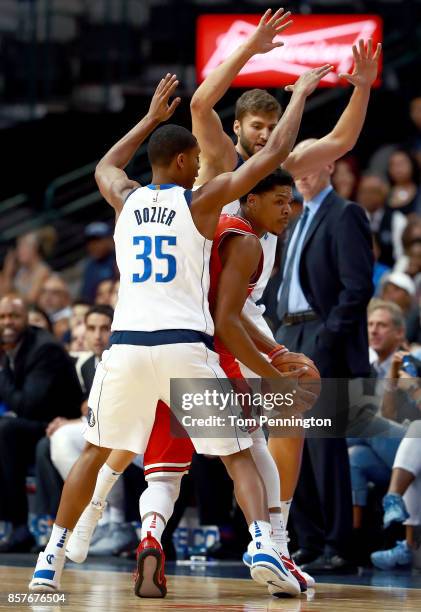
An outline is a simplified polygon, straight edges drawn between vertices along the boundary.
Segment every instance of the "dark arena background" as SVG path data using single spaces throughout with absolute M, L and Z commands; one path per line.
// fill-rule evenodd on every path
M 294 500 L 288 501 L 288 547 L 294 561 L 311 577 L 298 597 L 276 597 L 252 579 L 242 559 L 251 535 L 234 495 L 231 481 L 220 459 L 194 454 L 191 465 L 175 464 L 184 474 L 175 510 L 162 536 L 168 592 L 165 598 L 137 597 L 133 594 L 137 547 L 142 536 L 138 497 L 147 487 L 143 456 L 137 455 L 113 488 L 83 564 L 67 561 L 59 590 L 43 593 L 27 590 L 40 552 L 44 550 L 52 533 L 64 481 L 84 447 L 83 430 L 95 418 L 87 400 L 99 359 L 108 345 L 119 285 L 113 238 L 115 213 L 99 193 L 94 170 L 105 153 L 147 113 L 155 87 L 167 73 L 176 74 L 181 102 L 170 121 L 192 130 L 190 100 L 198 86 L 251 36 L 265 10 L 281 8 L 262 0 L 0 0 L 0 137 L 2 157 L 0 188 L 0 610 L 170 610 L 386 612 L 421 609 L 421 313 L 421 0 L 283 0 L 282 7 L 292 13 L 293 24 L 279 35 L 286 45 L 250 62 L 215 106 L 225 131 L 234 140 L 235 100 L 248 89 L 265 88 L 285 109 L 292 95 L 284 90 L 306 70 L 329 63 L 335 68 L 307 100 L 297 142 L 331 133 L 350 99 L 354 87 L 336 74 L 352 72 L 352 45 L 363 39 L 382 43 L 382 52 L 361 135 L 332 169 L 331 182 L 339 197 L 358 203 L 373 246 L 372 289 L 361 311 L 359 286 L 353 294 L 350 312 L 360 309 L 371 374 L 363 373 L 379 403 L 373 410 L 384 425 L 373 434 L 349 433 L 318 454 L 324 438 L 310 436 L 304 445 L 302 470 Z M 278 239 L 273 271 L 260 303 L 265 306 L 265 320 L 279 342 L 279 326 L 307 325 L 319 316 L 317 301 L 303 314 L 278 318 L 282 272 L 292 225 L 304 209 L 298 184 L 294 187 L 290 225 Z M 337 288 L 346 285 L 348 275 L 362 267 L 357 244 L 345 273 L 330 229 L 314 248 L 329 264 L 308 266 L 317 286 L 326 287 L 324 275 L 337 275 Z M 127 175 L 146 187 L 152 179 L 145 143 L 126 167 Z M 347 352 L 347 336 L 330 349 L 339 361 Z M 325 378 L 354 378 L 354 374 L 323 373 L 316 357 L 312 357 Z M 341 238 L 342 244 L 354 241 L 352 224 Z M 41 347 L 33 328 L 46 328 Z M 300 460 L 285 447 L 285 463 Z

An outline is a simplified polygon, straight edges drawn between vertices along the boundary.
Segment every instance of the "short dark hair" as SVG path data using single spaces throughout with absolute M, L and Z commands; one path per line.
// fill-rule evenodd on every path
M 85 323 L 86 323 L 89 316 L 93 314 L 98 314 L 106 316 L 111 319 L 109 320 L 112 322 L 114 314 L 114 310 L 111 306 L 107 305 L 95 305 L 91 307 L 90 308 L 85 315 Z
M 293 177 L 286 171 L 282 169 L 277 169 L 272 173 L 267 176 L 263 179 L 252 189 L 246 194 L 240 197 L 240 202 L 245 203 L 249 194 L 259 194 L 271 191 L 274 187 L 279 186 L 288 186 L 293 187 L 294 183 Z
M 278 101 L 270 94 L 266 90 L 258 89 L 254 89 L 246 91 L 237 100 L 235 108 L 235 120 L 241 120 L 246 113 L 269 113 L 276 112 L 279 118 L 282 113 L 282 108 Z
M 181 126 L 173 124 L 168 124 L 161 127 L 154 132 L 151 137 L 148 144 L 148 157 L 151 165 L 168 166 L 176 155 L 189 150 L 197 146 L 197 140 L 189 130 Z

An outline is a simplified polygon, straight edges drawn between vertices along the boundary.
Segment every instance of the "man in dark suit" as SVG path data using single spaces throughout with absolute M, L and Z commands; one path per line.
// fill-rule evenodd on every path
M 323 378 L 345 379 L 368 376 L 369 372 L 366 308 L 372 294 L 372 271 L 373 261 L 370 230 L 367 218 L 361 207 L 338 196 L 329 182 L 334 168 L 333 164 L 322 168 L 319 172 L 296 180 L 296 186 L 304 200 L 303 213 L 297 221 L 285 246 L 281 267 L 282 279 L 278 294 L 277 314 L 280 326 L 276 334 L 277 341 L 287 346 L 291 351 L 302 352 L 314 360 Z M 345 571 L 350 568 L 345 558 L 352 528 L 352 502 L 347 448 L 344 436 L 348 415 L 348 391 L 346 383 L 337 380 L 337 384 L 327 383 L 318 402 L 309 414 L 332 418 L 333 429 L 326 433 L 329 437 L 308 437 L 305 443 L 301 472 L 292 507 L 292 516 L 300 547 L 296 554 L 296 561 L 310 572 L 331 571 Z M 308 139 L 297 147 L 306 147 L 314 141 Z
M 47 424 L 59 414 L 70 418 L 78 415 L 82 393 L 73 363 L 63 347 L 45 330 L 29 326 L 26 306 L 20 297 L 10 295 L 0 299 L 0 339 L 1 343 L 0 401 L 6 405 L 7 411 L 0 419 L 0 519 L 13 525 L 11 535 L 0 543 L 0 552 L 27 550 L 33 542 L 27 527 L 27 501 L 25 487 L 25 479 L 28 467 L 33 463 L 36 443 L 44 434 Z

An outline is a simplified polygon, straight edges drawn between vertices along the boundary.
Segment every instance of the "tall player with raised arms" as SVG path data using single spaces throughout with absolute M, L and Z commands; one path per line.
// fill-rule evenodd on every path
M 237 101 L 234 125 L 234 132 L 237 138 L 236 145 L 225 132 L 214 107 L 227 91 L 233 80 L 251 57 L 258 53 L 267 53 L 282 43 L 274 42 L 276 26 L 283 14 L 283 9 L 279 9 L 273 16 L 269 9 L 263 16 L 257 28 L 250 38 L 225 61 L 210 73 L 196 91 L 191 100 L 192 128 L 201 149 L 201 166 L 197 184 L 203 184 L 217 175 L 238 167 L 263 149 L 267 144 L 281 113 L 281 109 L 276 99 L 264 90 L 256 89 L 245 92 Z M 281 165 L 296 179 L 309 174 L 341 157 L 355 146 L 363 126 L 369 101 L 371 87 L 377 76 L 381 48 L 379 44 L 373 53 L 371 39 L 366 46 L 362 40 L 358 46 L 353 46 L 354 67 L 353 73 L 339 75 L 355 87 L 347 106 L 332 131 L 306 148 L 296 148 Z M 270 510 L 271 522 L 277 544 L 288 559 L 286 526 L 292 497 L 298 480 L 304 438 L 295 431 L 290 437 L 269 437 L 269 448 L 278 468 L 282 497 Z M 266 354 L 272 350 L 274 339 L 272 333 L 263 316 L 265 306 L 257 305 L 271 275 L 275 258 L 277 238 L 274 234 L 267 233 L 261 239 L 264 255 L 264 267 L 259 280 L 247 300 L 243 310 L 243 322 L 252 338 Z M 272 486 L 277 477 L 273 472 L 274 464 L 262 453 L 258 465 L 263 479 L 272 489 L 271 500 L 276 494 Z M 224 212 L 236 213 L 240 208 L 237 201 L 225 207 Z M 248 378 L 256 375 L 242 364 L 242 372 Z M 291 558 L 286 565 L 295 572 L 294 564 Z M 249 565 L 251 557 L 247 552 L 243 557 Z M 305 575 L 310 584 L 314 584 L 312 578 Z

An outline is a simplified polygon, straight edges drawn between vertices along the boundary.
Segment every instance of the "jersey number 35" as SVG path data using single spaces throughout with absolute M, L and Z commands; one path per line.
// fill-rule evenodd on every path
M 153 273 L 153 262 L 157 260 L 165 260 L 167 263 L 167 268 L 166 275 L 160 272 L 155 274 L 154 282 L 166 283 L 172 281 L 176 275 L 176 259 L 173 255 L 163 252 L 163 247 L 176 245 L 176 236 L 155 236 L 154 240 L 149 236 L 133 236 L 133 246 L 143 245 L 143 251 L 136 254 L 136 259 L 143 261 L 143 274 L 134 273 L 132 279 L 134 283 L 139 283 L 144 282 L 150 279 Z

